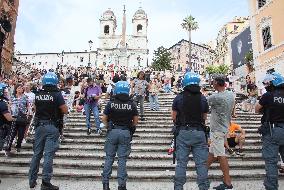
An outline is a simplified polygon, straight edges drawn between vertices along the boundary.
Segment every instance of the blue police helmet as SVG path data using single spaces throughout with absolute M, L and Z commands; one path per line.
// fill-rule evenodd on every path
M 7 85 L 4 83 L 0 83 L 0 97 L 3 97 L 4 95 L 4 91 L 6 87 L 7 89 Z
M 200 75 L 196 73 L 192 72 L 187 72 L 184 76 L 184 78 L 182 82 L 182 86 L 185 87 L 189 85 L 199 85 L 201 80 L 200 77 Z
M 272 74 L 274 78 L 273 77 L 272 84 L 276 87 L 284 84 L 284 78 L 280 73 L 274 72 Z
M 129 95 L 130 90 L 130 86 L 128 82 L 124 81 L 118 81 L 116 84 L 115 82 L 114 95 L 121 94 L 125 94 Z
M 261 82 L 266 86 L 267 86 L 271 85 L 273 80 L 274 80 L 274 76 L 271 74 L 266 74 L 264 77 L 263 81 Z
M 58 84 L 58 80 L 57 75 L 53 72 L 48 72 L 43 76 L 42 80 L 42 84 L 45 85 L 49 85 L 56 86 Z

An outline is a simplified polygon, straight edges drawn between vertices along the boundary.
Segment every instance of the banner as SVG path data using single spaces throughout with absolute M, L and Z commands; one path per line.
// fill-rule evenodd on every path
M 233 69 L 235 69 L 241 66 L 246 64 L 245 59 L 246 54 L 250 51 L 252 50 L 251 34 L 250 27 L 248 27 L 231 41 L 232 57 L 233 65 Z

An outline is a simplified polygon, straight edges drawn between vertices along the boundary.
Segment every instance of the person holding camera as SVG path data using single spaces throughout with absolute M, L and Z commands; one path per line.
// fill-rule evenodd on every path
M 53 169 L 53 160 L 55 153 L 59 147 L 59 127 L 61 122 L 61 116 L 68 113 L 68 109 L 66 105 L 63 97 L 61 93 L 57 87 L 58 79 L 55 73 L 51 72 L 47 72 L 43 77 L 42 82 L 43 86 L 42 90 L 36 93 L 35 98 L 35 132 L 34 145 L 33 147 L 34 153 L 31 161 L 29 173 L 29 182 L 30 188 L 36 188 L 40 161 L 44 155 L 43 169 L 42 174 L 42 181 L 41 190 L 58 190 L 59 187 L 52 185 L 50 181 L 52 177 Z
M 85 102 L 84 105 L 84 109 L 86 116 L 87 134 L 90 135 L 91 133 L 91 128 L 90 119 L 92 111 L 95 119 L 96 128 L 96 132 L 97 134 L 101 134 L 101 127 L 100 129 L 101 123 L 99 115 L 99 106 L 98 102 L 102 95 L 102 91 L 100 86 L 95 83 L 94 82 L 92 78 L 88 78 L 87 81 L 87 86 L 84 91 Z

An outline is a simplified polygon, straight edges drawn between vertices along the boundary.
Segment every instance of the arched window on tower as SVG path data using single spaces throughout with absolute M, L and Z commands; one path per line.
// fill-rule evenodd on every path
M 104 34 L 109 34 L 109 25 L 105 25 L 104 28 Z
M 143 26 L 140 24 L 138 24 L 137 26 L 137 30 L 138 34 L 140 32 L 142 32 Z

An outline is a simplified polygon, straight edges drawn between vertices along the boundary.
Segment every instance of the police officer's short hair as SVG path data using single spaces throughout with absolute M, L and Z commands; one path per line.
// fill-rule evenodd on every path
M 226 76 L 221 74 L 217 74 L 213 76 L 213 78 L 217 83 L 218 85 L 223 87 L 224 85 L 225 87 L 226 80 Z

